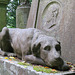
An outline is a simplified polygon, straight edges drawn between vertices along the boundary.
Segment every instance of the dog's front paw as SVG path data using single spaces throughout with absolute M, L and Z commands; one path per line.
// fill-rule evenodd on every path
M 44 65 L 45 67 L 45 65 L 44 61 L 40 58 L 38 58 L 33 55 L 26 55 L 25 58 L 25 62 L 32 63 L 33 64 Z
M 36 57 L 32 55 L 26 55 L 25 57 L 25 61 L 31 63 L 33 63 L 35 61 Z

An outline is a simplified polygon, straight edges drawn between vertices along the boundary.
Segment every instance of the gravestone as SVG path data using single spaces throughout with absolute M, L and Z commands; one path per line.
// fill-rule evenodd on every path
M 27 0 L 20 0 L 20 4 L 17 8 L 16 11 L 16 27 L 19 28 L 26 28 L 28 17 L 30 9 L 30 5 L 26 5 L 25 2 Z
M 62 56 L 64 59 L 73 63 L 75 63 L 75 0 L 37 0 L 36 8 L 38 9 L 34 12 L 33 13 L 33 9 L 35 9 L 35 7 L 31 7 L 32 10 L 30 10 L 30 13 L 27 25 L 27 27 L 34 27 L 42 30 L 46 32 L 51 36 L 54 36 L 55 37 L 61 42 Z M 35 4 L 36 2 L 35 0 L 34 0 L 33 1 Z M 34 6 L 33 4 L 32 6 Z
M 40 0 L 39 8 L 37 21 L 36 28 L 38 28 L 42 30 L 47 32 L 48 33 L 52 36 L 57 37 L 55 38 L 59 39 L 58 35 L 60 34 L 58 32 L 60 23 L 62 12 L 62 4 L 60 0 Z
M 0 32 L 1 30 L 4 26 L 6 26 L 6 7 L 10 0 L 0 0 Z

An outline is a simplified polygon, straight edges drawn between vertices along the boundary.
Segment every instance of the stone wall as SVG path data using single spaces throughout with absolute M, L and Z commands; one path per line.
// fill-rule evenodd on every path
M 35 27 L 42 30 L 46 32 L 51 36 L 54 36 L 55 37 L 61 42 L 62 56 L 65 60 L 70 61 L 73 63 L 75 63 L 75 0 L 37 0 L 36 9 L 38 9 L 34 11 L 36 12 L 33 12 L 35 8 L 36 7 L 31 7 L 30 15 L 29 16 L 28 20 L 27 27 Z M 35 0 L 33 0 L 34 4 L 36 3 Z M 32 6 L 34 6 L 33 4 Z

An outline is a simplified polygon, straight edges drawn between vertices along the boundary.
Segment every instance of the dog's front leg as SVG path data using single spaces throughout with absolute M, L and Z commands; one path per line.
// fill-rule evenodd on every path
M 24 60 L 27 62 L 34 64 L 42 65 L 46 66 L 45 65 L 44 61 L 40 58 L 35 57 L 34 55 L 26 55 Z

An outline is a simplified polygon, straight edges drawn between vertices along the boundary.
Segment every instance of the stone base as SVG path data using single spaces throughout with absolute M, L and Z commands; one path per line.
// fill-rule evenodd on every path
M 53 73 L 48 73 L 36 72 L 35 69 L 34 71 L 32 66 L 29 66 L 25 68 L 25 66 L 22 66 L 18 64 L 17 65 L 18 61 L 12 61 L 5 59 L 3 58 L 5 57 L 0 56 L 0 75 L 75 75 L 75 73 L 73 72 L 67 72 Z

